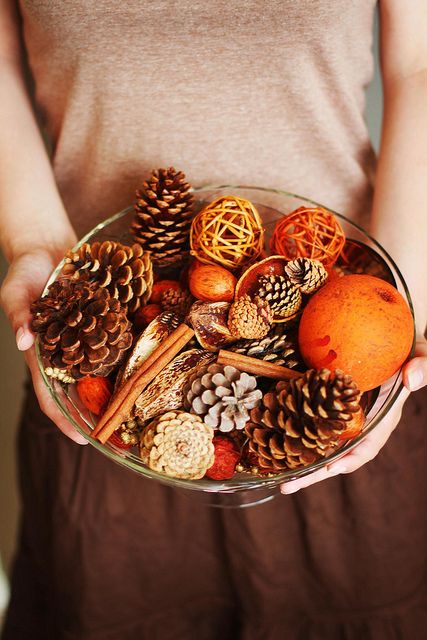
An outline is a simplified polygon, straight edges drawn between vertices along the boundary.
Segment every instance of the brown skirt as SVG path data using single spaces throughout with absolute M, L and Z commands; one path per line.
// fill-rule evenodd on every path
M 20 540 L 12 580 L 12 596 L 2 640 L 322 640 L 425 640 L 427 636 L 427 420 L 427 389 L 414 394 L 407 403 L 403 421 L 377 458 L 354 474 L 336 477 L 291 496 L 280 496 L 260 506 L 237 510 L 221 510 L 207 507 L 161 484 L 143 479 L 108 460 L 89 445 L 83 448 L 66 439 L 40 412 L 33 395 L 29 392 L 19 435 L 20 480 L 23 505 Z

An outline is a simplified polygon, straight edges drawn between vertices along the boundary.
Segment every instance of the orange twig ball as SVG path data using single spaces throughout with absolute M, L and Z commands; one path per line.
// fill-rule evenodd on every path
M 318 260 L 328 267 L 332 266 L 340 254 L 345 242 L 345 237 L 343 229 L 334 215 L 325 209 L 318 207 L 309 208 L 301 207 L 283 217 L 277 224 L 274 230 L 270 245 L 272 254 L 281 255 L 290 260 L 300 257 L 305 257 Z
M 235 269 L 248 264 L 255 260 L 262 252 L 264 245 L 264 235 L 262 221 L 258 212 L 250 201 L 233 196 L 227 196 L 219 198 L 208 205 L 197 214 L 192 223 L 190 235 L 191 254 L 202 262 L 210 264 L 219 264 L 229 269 Z

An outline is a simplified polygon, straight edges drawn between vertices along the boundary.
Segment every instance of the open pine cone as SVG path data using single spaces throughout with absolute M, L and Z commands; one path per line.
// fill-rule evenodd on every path
M 231 351 L 244 355 L 260 359 L 290 368 L 301 367 L 303 363 L 302 359 L 298 352 L 297 339 L 289 333 L 285 331 L 285 325 L 281 323 L 274 324 L 268 335 L 263 338 L 255 340 L 243 339 L 227 347 Z
M 199 416 L 179 411 L 170 411 L 151 422 L 142 431 L 140 441 L 140 455 L 144 463 L 148 465 L 150 469 L 169 476 L 186 479 L 198 479 L 203 477 L 214 461 L 213 429 L 204 423 Z
M 296 286 L 287 278 L 282 275 L 264 275 L 259 278 L 260 287 L 258 291 L 259 297 L 268 303 L 274 314 L 283 318 L 288 318 L 292 316 L 300 309 L 302 302 L 302 297 L 300 289 Z
M 39 335 L 41 353 L 47 364 L 48 369 L 62 372 L 75 380 L 85 376 L 107 376 L 120 361 L 132 343 L 130 324 L 118 300 L 111 297 L 106 289 L 87 282 L 62 279 L 54 282 L 49 288 L 47 295 L 31 304 L 31 311 L 33 315 L 32 330 Z
M 318 260 L 305 257 L 300 257 L 293 260 L 289 261 L 285 267 L 285 271 L 290 281 L 300 289 L 301 293 L 309 294 L 313 293 L 322 286 L 328 277 L 328 273 L 322 263 Z
M 216 364 L 211 364 L 198 371 L 189 381 L 188 387 L 185 392 L 185 406 L 194 413 L 203 417 L 205 423 L 214 428 L 224 432 L 228 432 L 234 429 L 243 429 L 249 418 L 249 411 L 258 405 L 262 397 L 262 392 L 256 386 L 256 378 L 231 366 L 223 366 Z
M 97 282 L 98 286 L 107 288 L 111 296 L 118 299 L 123 307 L 127 304 L 128 311 L 133 313 L 150 298 L 153 281 L 153 274 L 152 265 L 149 253 L 144 251 L 139 244 L 127 246 L 117 242 L 107 240 L 103 242 L 85 243 L 75 252 L 71 251 L 67 254 L 62 274 L 71 277 L 75 280 L 84 279 L 90 282 Z
M 154 170 L 148 180 L 143 184 L 143 188 L 136 193 L 137 199 L 135 206 L 136 215 L 131 228 L 137 242 L 150 251 L 153 262 L 160 266 L 167 266 L 179 263 L 188 254 L 189 246 L 189 234 L 193 210 L 194 197 L 190 190 L 190 186 L 186 181 L 184 173 L 176 171 L 172 166 L 171 168 Z
M 351 377 L 338 370 L 332 375 L 328 369 L 316 370 L 312 369 L 307 371 L 299 378 L 290 381 L 277 383 L 274 390 L 264 395 L 262 403 L 251 411 L 251 419 L 244 430 L 249 439 L 249 450 L 257 455 L 260 468 L 267 471 L 278 472 L 307 465 L 328 454 L 340 441 L 348 423 L 356 412 L 360 411 L 360 393 Z

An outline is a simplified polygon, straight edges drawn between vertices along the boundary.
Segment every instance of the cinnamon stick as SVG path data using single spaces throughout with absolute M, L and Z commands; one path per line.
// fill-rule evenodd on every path
M 301 373 L 285 367 L 272 363 L 233 352 L 224 350 L 220 350 L 217 360 L 218 364 L 232 366 L 241 371 L 278 380 L 286 380 L 295 379 L 301 376 Z
M 145 388 L 179 352 L 189 341 L 194 336 L 194 330 L 182 323 L 174 332 L 168 336 L 140 367 L 116 393 L 91 435 L 104 444 L 119 425 L 127 419 L 137 398 Z

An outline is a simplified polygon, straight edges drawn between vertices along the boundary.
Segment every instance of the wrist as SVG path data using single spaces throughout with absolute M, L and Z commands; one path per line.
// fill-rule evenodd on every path
M 55 265 L 62 259 L 67 251 L 76 244 L 77 240 L 76 234 L 70 225 L 69 229 L 64 229 L 63 232 L 54 236 L 49 233 L 37 234 L 30 238 L 31 234 L 23 234 L 19 236 L 21 237 L 8 239 L 4 238 L 2 242 L 4 254 L 9 263 L 15 262 L 22 257 L 26 255 L 40 256 L 50 261 Z

